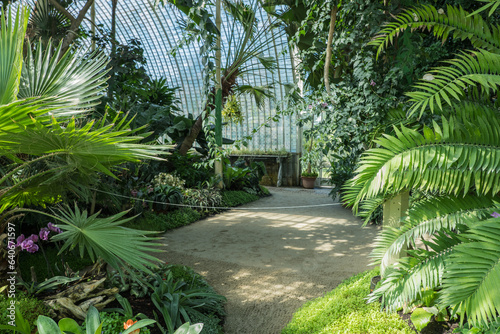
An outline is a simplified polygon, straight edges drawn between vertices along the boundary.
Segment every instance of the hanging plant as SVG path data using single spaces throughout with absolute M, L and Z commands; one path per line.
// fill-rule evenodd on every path
M 243 115 L 242 113 L 240 104 L 235 95 L 230 95 L 227 99 L 224 107 L 222 111 L 222 114 L 224 121 L 231 122 L 233 122 L 237 124 L 241 124 L 243 120 Z

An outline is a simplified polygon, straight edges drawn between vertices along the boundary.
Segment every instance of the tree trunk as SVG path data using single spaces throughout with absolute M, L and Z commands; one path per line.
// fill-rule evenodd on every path
M 84 6 L 80 11 L 76 18 L 72 15 L 56 0 L 49 0 L 50 3 L 58 10 L 62 13 L 70 20 L 71 24 L 70 28 L 62 43 L 62 52 L 60 56 L 64 55 L 69 48 L 73 40 L 78 36 L 77 32 L 79 28 L 81 23 L 85 17 L 94 0 L 87 0 Z
M 324 79 L 325 87 L 327 92 L 330 93 L 329 69 L 330 67 L 332 55 L 332 49 L 333 35 L 335 30 L 335 26 L 337 14 L 338 7 L 336 2 L 335 2 L 331 11 L 331 18 L 329 30 L 327 46 L 326 51 L 326 56 L 324 70 Z
M 117 4 L 118 0 L 112 0 L 112 6 L 111 29 L 111 59 L 114 60 L 116 59 L 116 16 Z M 110 78 L 108 81 L 108 97 L 111 101 L 113 99 L 114 93 L 115 82 L 114 77 L 114 66 L 110 71 L 109 76 L 110 74 Z
M 188 135 L 184 139 L 179 149 L 179 154 L 183 156 L 185 156 L 189 150 L 193 145 L 198 135 L 202 129 L 203 125 L 203 118 L 202 114 L 200 114 L 193 125 Z

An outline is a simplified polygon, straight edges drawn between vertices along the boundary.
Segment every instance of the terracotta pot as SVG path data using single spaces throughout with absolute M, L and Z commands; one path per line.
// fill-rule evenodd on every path
M 302 186 L 307 189 L 314 189 L 315 181 L 317 177 L 307 177 L 303 176 L 301 177 L 302 181 Z

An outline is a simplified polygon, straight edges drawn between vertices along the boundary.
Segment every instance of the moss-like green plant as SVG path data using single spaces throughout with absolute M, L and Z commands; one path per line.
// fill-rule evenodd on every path
M 354 276 L 341 283 L 338 287 L 324 296 L 309 302 L 302 306 L 294 315 L 292 321 L 283 329 L 282 334 L 324 334 L 343 333 L 384 334 L 389 333 L 414 334 L 406 322 L 400 318 L 398 314 L 381 312 L 379 303 L 367 304 L 365 300 L 369 292 L 370 279 L 378 274 L 378 270 L 372 270 Z
M 34 324 L 39 315 L 49 315 L 50 312 L 47 306 L 40 300 L 36 298 L 27 295 L 22 292 L 18 292 L 16 295 L 16 309 L 20 311 L 23 318 L 27 321 L 30 326 L 31 331 L 35 328 Z M 8 312 L 7 308 L 11 305 L 9 299 L 4 294 L 0 294 L 0 324 L 7 324 L 12 320 L 9 318 L 7 318 Z

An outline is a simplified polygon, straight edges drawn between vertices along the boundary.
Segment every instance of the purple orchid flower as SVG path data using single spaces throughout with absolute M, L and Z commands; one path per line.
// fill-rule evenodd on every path
M 22 242 L 26 239 L 25 238 L 24 234 L 21 234 L 17 239 L 16 247 L 21 247 Z
M 62 230 L 50 222 L 49 222 L 47 226 L 50 231 L 60 234 L 58 233 L 62 233 Z
M 25 239 L 21 244 L 21 249 L 24 250 L 28 251 L 30 253 L 34 253 L 38 251 L 39 249 L 38 245 L 31 239 Z
M 490 215 L 495 218 L 500 218 L 500 214 L 496 212 L 494 212 Z
M 51 232 L 48 228 L 44 227 L 43 229 L 42 227 L 39 233 L 39 236 L 41 240 L 48 241 L 50 232 Z
M 38 242 L 39 238 L 38 235 L 33 234 L 31 235 L 27 238 L 26 239 L 25 241 L 30 240 L 34 242 L 32 243 L 34 243 Z

